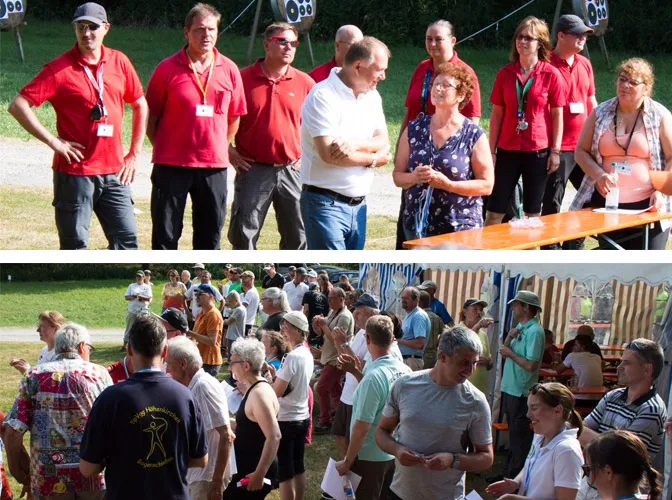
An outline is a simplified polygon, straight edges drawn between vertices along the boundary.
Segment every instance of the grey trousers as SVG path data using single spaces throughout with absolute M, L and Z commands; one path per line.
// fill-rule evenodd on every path
M 133 201 L 130 185 L 121 185 L 116 174 L 80 176 L 53 171 L 54 196 L 52 204 L 55 208 L 55 220 L 59 235 L 60 249 L 65 250 L 86 249 L 88 245 L 89 227 L 92 214 L 96 214 L 108 241 L 108 250 L 138 249 L 137 231 L 133 208 Z
M 279 249 L 284 250 L 301 250 L 306 249 L 305 231 L 300 209 L 301 181 L 299 171 L 288 166 L 282 167 L 274 167 L 266 164 L 254 163 L 249 171 L 236 175 L 234 186 L 235 191 L 228 234 L 228 238 L 234 250 L 255 250 L 258 239 L 271 203 L 274 207 L 280 240 Z
M 130 330 L 137 317 L 142 316 L 149 313 L 135 313 L 127 312 L 125 324 L 126 324 L 125 330 L 123 338 L 123 343 L 126 344 L 128 343 L 129 335 Z

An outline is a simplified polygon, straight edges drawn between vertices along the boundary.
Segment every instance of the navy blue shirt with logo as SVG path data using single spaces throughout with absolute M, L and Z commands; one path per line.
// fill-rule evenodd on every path
M 207 440 L 200 412 L 189 389 L 159 371 L 144 371 L 134 374 L 125 382 L 109 387 L 96 400 L 90 413 L 80 448 L 80 457 L 87 462 L 104 465 L 108 500 L 141 498 L 188 499 L 189 495 L 186 479 L 189 458 L 201 458 L 207 454 Z

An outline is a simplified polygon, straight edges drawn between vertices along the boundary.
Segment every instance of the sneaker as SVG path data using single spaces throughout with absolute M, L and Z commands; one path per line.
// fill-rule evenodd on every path
M 331 424 L 318 424 L 313 427 L 313 433 L 317 435 L 330 434 L 331 432 L 331 428 L 332 428 Z

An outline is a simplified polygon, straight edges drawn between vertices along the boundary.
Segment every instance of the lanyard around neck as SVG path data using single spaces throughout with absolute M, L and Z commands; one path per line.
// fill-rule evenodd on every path
M 518 110 L 519 118 L 526 104 L 527 96 L 528 92 L 535 77 L 530 76 L 524 86 L 521 85 L 520 80 L 516 78 L 516 87 L 518 106 Z
M 200 91 L 203 96 L 203 105 L 207 104 L 206 100 L 207 92 L 214 68 L 215 56 L 214 52 L 212 55 L 212 58 L 206 82 L 205 89 L 202 85 L 198 74 L 196 70 L 193 62 L 188 52 L 188 49 L 184 49 L 189 60 L 191 69 L 192 69 L 196 83 Z
M 614 111 L 614 139 L 616 143 L 620 148 L 624 150 L 624 155 L 627 157 L 628 150 L 631 143 L 632 138 L 637 125 L 637 122 L 642 112 L 643 104 L 639 109 L 635 121 L 632 128 L 630 132 L 625 146 L 621 145 L 618 141 L 617 124 L 618 102 Z
M 426 114 L 427 109 L 427 105 L 429 94 L 429 87 L 431 79 L 432 73 L 431 69 L 427 69 L 425 75 L 421 92 L 421 111 Z
M 106 116 L 107 114 L 105 107 L 103 103 L 104 82 L 103 77 L 103 70 L 104 62 L 100 62 L 97 74 L 97 80 L 94 78 L 90 68 L 86 65 L 83 66 L 85 73 L 95 90 L 98 98 L 98 100 L 103 112 L 103 115 Z

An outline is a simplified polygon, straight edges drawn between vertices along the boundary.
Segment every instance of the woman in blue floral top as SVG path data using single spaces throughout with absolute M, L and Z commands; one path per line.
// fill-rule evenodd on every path
M 460 114 L 460 109 L 470 100 L 474 87 L 473 80 L 469 72 L 462 67 L 451 63 L 444 63 L 438 67 L 431 89 L 431 99 L 436 109 L 434 115 L 422 115 L 411 121 L 399 140 L 393 176 L 396 185 L 406 190 L 403 224 L 407 240 L 482 227 L 483 223 L 483 202 L 481 197 L 491 193 L 494 180 L 493 165 L 487 137 L 482 129 Z

